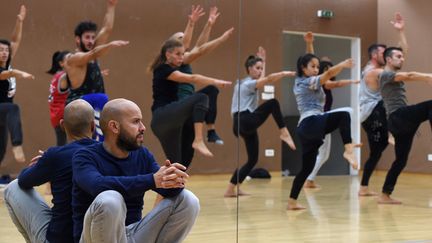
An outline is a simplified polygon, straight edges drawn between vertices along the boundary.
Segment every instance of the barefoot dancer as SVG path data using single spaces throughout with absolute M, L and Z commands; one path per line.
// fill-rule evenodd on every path
M 229 38 L 233 31 L 232 27 L 219 37 L 213 40 L 209 41 L 211 31 L 220 13 L 218 11 L 217 7 L 211 7 L 208 20 L 196 42 L 195 46 L 189 51 L 185 52 L 184 62 L 178 70 L 182 72 L 192 74 L 192 69 L 190 64 L 203 55 L 207 54 L 212 51 Z M 209 107 L 205 121 L 207 128 L 207 142 L 222 145 L 224 144 L 223 140 L 217 135 L 216 130 L 215 123 L 217 115 L 217 100 L 219 91 L 215 86 L 211 85 L 207 86 L 200 90 L 195 91 L 195 85 L 187 83 L 181 83 L 178 88 L 178 95 L 179 99 L 185 98 L 197 92 L 206 94 L 209 98 Z M 184 34 L 180 32 L 175 34 L 172 38 L 176 38 L 182 41 L 187 51 L 192 37 L 194 26 L 202 14 L 202 8 L 192 6 L 192 11 Z M 192 126 L 188 125 L 190 130 Z
M 293 210 L 304 209 L 306 208 L 297 203 L 298 196 L 307 177 L 313 170 L 317 156 L 319 147 L 323 144 L 323 140 L 325 135 L 339 128 L 344 145 L 345 150 L 343 155 L 354 169 L 358 169 L 358 163 L 353 150 L 357 145 L 352 143 L 350 123 L 350 116 L 348 112 L 334 112 L 324 113 L 323 110 L 325 96 L 321 86 L 333 83 L 330 79 L 338 74 L 345 68 L 351 68 L 353 65 L 352 59 L 348 59 L 332 67 L 321 75 L 318 75 L 319 67 L 319 58 L 312 54 L 307 54 L 298 58 L 297 65 L 297 76 L 294 87 L 294 92 L 300 114 L 300 118 L 297 130 L 298 135 L 302 144 L 302 169 L 294 179 L 289 200 L 287 210 Z
M 368 186 L 370 178 L 376 166 L 388 144 L 389 138 L 386 111 L 379 90 L 369 86 L 362 78 L 360 85 L 360 91 L 359 95 L 360 103 L 360 121 L 362 122 L 362 126 L 366 133 L 369 145 L 369 156 L 364 165 L 363 173 L 359 192 L 359 196 L 377 196 L 376 192 L 370 191 Z M 369 60 L 362 73 L 362 77 L 365 77 L 369 71 L 381 68 L 385 65 L 383 54 L 386 46 L 381 44 L 373 44 L 368 48 Z M 408 45 L 404 31 L 405 23 L 400 13 L 395 13 L 395 19 L 391 23 L 395 29 L 399 32 L 399 43 L 405 54 L 407 53 Z
M 315 179 L 319 171 L 322 166 L 328 159 L 330 155 L 331 147 L 331 132 L 325 135 L 323 143 L 320 147 L 313 171 L 311 173 L 308 177 L 304 185 L 305 188 L 319 188 L 319 186 L 315 183 Z M 331 89 L 336 88 L 343 87 L 355 83 L 359 83 L 358 81 L 348 80 L 339 80 L 336 82 L 330 82 L 322 85 L 323 90 L 325 94 L 325 102 L 323 110 L 325 112 L 333 112 L 346 111 L 350 113 L 350 117 L 352 114 L 352 107 L 345 107 L 331 110 L 333 99 Z M 304 37 L 306 44 L 306 53 L 314 54 L 314 46 L 313 48 L 314 37 L 312 32 L 307 32 Z M 332 63 L 327 57 L 328 60 L 324 60 L 324 56 L 320 62 L 318 74 L 322 74 L 334 65 Z M 336 81 L 335 77 L 331 77 L 330 80 L 332 81 Z
M 399 72 L 403 65 L 404 61 L 404 54 L 401 48 L 397 47 L 388 47 L 384 53 L 384 59 L 386 64 L 384 69 L 376 69 L 369 72 L 365 77 L 365 81 L 369 86 L 375 90 L 380 90 L 384 103 L 387 114 L 388 128 L 395 138 L 395 160 L 387 174 L 378 203 L 387 204 L 400 204 L 401 202 L 390 197 L 395 187 L 398 177 L 406 165 L 411 148 L 414 136 L 421 123 L 428 120 L 432 127 L 432 100 L 427 101 L 413 105 L 408 105 L 406 97 L 405 82 L 416 81 L 426 81 L 432 84 L 432 73 L 406 72 Z
M 178 69 L 182 63 L 185 50 L 181 42 L 174 40 L 169 40 L 164 43 L 159 54 L 149 68 L 153 73 L 153 98 L 151 127 L 154 133 L 158 137 L 167 158 L 173 162 L 185 163 L 182 159 L 182 141 L 184 141 L 184 136 L 194 136 L 192 147 L 200 153 L 206 156 L 213 156 L 206 146 L 204 142 L 202 131 L 206 113 L 208 109 L 208 96 L 201 93 L 196 93 L 182 100 L 178 100 L 177 95 L 179 83 L 191 83 L 207 85 L 214 85 L 222 87 L 229 86 L 231 82 L 221 80 L 207 77 L 202 75 L 181 73 Z M 190 119 L 194 122 L 194 134 L 181 131 L 185 123 Z
M 11 63 L 17 51 L 21 41 L 22 33 L 22 27 L 26 14 L 26 9 L 24 5 L 22 5 L 19 12 L 12 36 L 11 41 L 5 40 L 4 39 L 0 40 L 0 164 L 5 156 L 8 140 L 8 132 L 10 133 L 13 153 L 14 157 L 17 162 L 24 162 L 25 158 L 22 146 L 23 139 L 19 106 L 13 103 L 13 97 L 15 93 L 14 82 L 15 84 L 15 78 L 30 79 L 34 79 L 33 75 L 27 73 L 16 69 L 11 69 Z M 10 179 L 9 175 L 2 175 L 2 182 L 7 183 Z
M 280 139 L 287 143 L 291 149 L 295 150 L 296 148 L 288 130 L 283 120 L 279 103 L 276 99 L 272 99 L 265 102 L 258 106 L 259 96 L 259 89 L 263 88 L 265 84 L 273 83 L 285 77 L 294 76 L 296 72 L 284 71 L 265 76 L 265 50 L 260 46 L 258 53 L 247 58 L 245 65 L 248 76 L 243 79 L 238 81 L 234 88 L 231 111 L 233 118 L 233 130 L 236 137 L 241 136 L 245 142 L 248 158 L 246 164 L 234 172 L 224 196 L 227 197 L 234 197 L 248 194 L 242 191 L 238 188 L 237 194 L 235 191 L 237 185 L 242 183 L 258 161 L 259 145 L 259 139 L 257 130 L 266 120 L 271 113 L 280 131 Z
M 107 54 L 111 49 L 128 45 L 129 42 L 120 40 L 108 42 L 109 37 L 113 31 L 114 23 L 115 11 L 118 0 L 107 0 L 107 7 L 102 28 L 97 33 L 97 25 L 91 21 L 84 21 L 79 23 L 76 27 L 74 32 L 75 36 L 75 43 L 78 50 L 74 53 L 66 56 L 65 70 L 67 73 L 67 80 L 70 90 L 66 103 L 69 103 L 74 100 L 80 98 L 85 100 L 90 103 L 95 110 L 95 120 L 96 124 L 95 137 L 98 141 L 103 141 L 103 137 L 102 132 L 99 126 L 99 114 L 105 104 L 108 100 L 108 96 L 105 93 L 103 73 L 100 69 L 98 59 Z
M 207 54 L 226 41 L 231 35 L 233 31 L 233 27 L 226 31 L 219 37 L 209 41 L 210 32 L 218 17 L 219 13 L 216 7 L 211 8 L 208 20 L 195 45 L 190 51 L 187 50 L 190 45 L 190 42 L 195 24 L 203 13 L 200 6 L 196 7 L 192 6 L 192 12 L 189 16 L 189 20 L 184 33 L 180 32 L 174 34 L 170 39 L 174 39 L 183 43 L 186 51 L 184 55 L 183 64 L 177 69 L 181 72 L 188 74 L 192 74 L 192 70 L 191 63 L 193 62 L 203 55 Z M 208 111 L 205 117 L 205 121 L 207 128 L 207 142 L 222 145 L 223 141 L 216 132 L 215 127 L 215 123 L 217 115 L 217 101 L 219 90 L 215 85 L 209 85 L 200 90 L 196 91 L 193 83 L 179 83 L 177 96 L 179 100 L 181 100 L 188 97 L 196 92 L 206 94 L 209 100 Z M 183 136 L 182 145 L 182 163 L 187 166 L 191 163 L 194 155 L 194 150 L 191 145 L 193 141 L 194 126 L 192 121 L 190 118 L 182 128 L 182 132 L 191 134 L 191 136 Z

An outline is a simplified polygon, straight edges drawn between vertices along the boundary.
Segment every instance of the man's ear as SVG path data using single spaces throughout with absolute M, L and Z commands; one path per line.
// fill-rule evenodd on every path
M 76 46 L 80 46 L 81 37 L 77 36 L 75 36 L 75 40 Z
M 114 120 L 110 120 L 108 123 L 108 126 L 109 130 L 115 134 L 118 134 L 120 131 L 120 123 Z
M 62 131 L 65 131 L 64 124 L 64 119 L 60 119 L 59 125 Z

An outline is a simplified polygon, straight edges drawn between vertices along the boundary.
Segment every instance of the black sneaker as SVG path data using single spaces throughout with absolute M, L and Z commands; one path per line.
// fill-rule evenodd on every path
M 219 137 L 215 131 L 216 130 L 209 130 L 207 136 L 207 141 L 210 143 L 214 143 L 219 145 L 223 145 L 224 144 L 223 140 Z

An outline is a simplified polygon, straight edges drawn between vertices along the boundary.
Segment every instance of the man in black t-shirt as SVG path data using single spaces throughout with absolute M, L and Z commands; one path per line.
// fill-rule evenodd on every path
M 108 4 L 102 29 L 96 34 L 97 25 L 90 21 L 84 21 L 79 23 L 75 29 L 75 41 L 77 49 L 75 53 L 67 55 L 65 59 L 65 70 L 67 74 L 67 81 L 70 89 L 70 93 L 66 102 L 67 104 L 73 100 L 81 98 L 90 103 L 95 110 L 95 119 L 99 121 L 99 113 L 102 109 L 108 98 L 105 94 L 104 84 L 102 74 L 98 64 L 97 59 L 108 52 L 111 48 L 125 46 L 130 42 L 120 40 L 108 42 L 108 36 L 112 33 L 114 21 L 115 9 L 118 0 L 108 0 Z M 96 126 L 97 140 L 104 140 L 99 126 Z

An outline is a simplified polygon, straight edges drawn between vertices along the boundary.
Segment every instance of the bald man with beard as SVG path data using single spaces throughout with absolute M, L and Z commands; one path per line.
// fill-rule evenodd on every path
M 105 139 L 103 143 L 95 144 L 77 152 L 73 159 L 73 202 L 74 242 L 181 242 L 187 235 L 191 229 L 199 212 L 199 202 L 195 195 L 184 188 L 188 175 L 183 171 L 187 169 L 183 165 L 166 161 L 162 168 L 158 165 L 153 156 L 143 145 L 145 128 L 143 124 L 141 111 L 137 105 L 131 101 L 124 99 L 116 99 L 108 102 L 102 110 L 100 123 Z M 143 218 L 142 214 L 144 193 L 151 189 L 165 198 Z
M 71 199 L 72 201 L 72 158 L 74 153 L 84 147 L 96 142 L 91 139 L 94 129 L 93 108 L 84 100 L 79 99 L 72 102 L 65 107 L 64 116 L 60 123 L 65 130 L 69 144 L 59 147 L 51 147 L 42 154 L 32 159 L 32 164 L 21 172 L 17 179 L 11 182 L 5 190 L 5 201 L 11 217 L 14 223 L 27 242 L 40 243 L 38 242 L 63 243 L 69 243 L 73 242 L 72 232 L 73 231 Z M 47 182 L 51 183 L 52 198 L 53 207 L 51 208 L 47 205 L 45 201 L 34 188 Z

